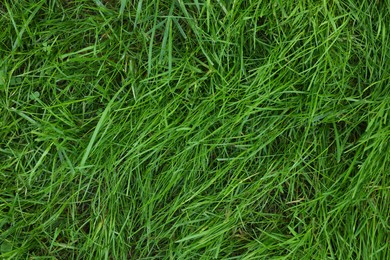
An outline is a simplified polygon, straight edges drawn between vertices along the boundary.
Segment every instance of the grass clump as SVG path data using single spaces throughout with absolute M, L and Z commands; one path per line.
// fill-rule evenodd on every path
M 289 259 L 389 259 L 389 232 L 390 92 L 389 1 L 249 1 L 165 1 L 7 0 L 0 3 L 0 231 L 0 257 L 6 259 Z

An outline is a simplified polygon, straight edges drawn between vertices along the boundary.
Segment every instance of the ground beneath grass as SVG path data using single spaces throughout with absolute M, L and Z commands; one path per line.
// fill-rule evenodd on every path
M 0 259 L 390 259 L 390 116 L 390 1 L 246 0 L 117 0 L 3 0 L 0 6 Z

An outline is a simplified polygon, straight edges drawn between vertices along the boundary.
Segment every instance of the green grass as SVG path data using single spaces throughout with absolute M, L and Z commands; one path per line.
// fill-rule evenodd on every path
M 347 0 L 343 1 L 289 0 L 262 1 L 258 0 L 137 0 L 3 0 L 0 6 L 0 259 L 390 259 L 390 0 Z

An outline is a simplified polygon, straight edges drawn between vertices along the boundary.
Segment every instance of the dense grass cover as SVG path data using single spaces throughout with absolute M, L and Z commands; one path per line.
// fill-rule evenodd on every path
M 100 0 L 4 0 L 0 5 L 0 258 L 33 259 L 389 259 L 390 127 L 390 0 L 347 0 L 320 1 L 308 0 L 245 1 L 241 0 Z

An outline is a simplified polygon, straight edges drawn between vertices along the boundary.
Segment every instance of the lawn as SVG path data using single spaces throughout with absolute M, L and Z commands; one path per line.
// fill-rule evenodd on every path
M 0 259 L 380 259 L 390 258 L 390 0 L 136 0 L 1 0 L 0 8 Z

